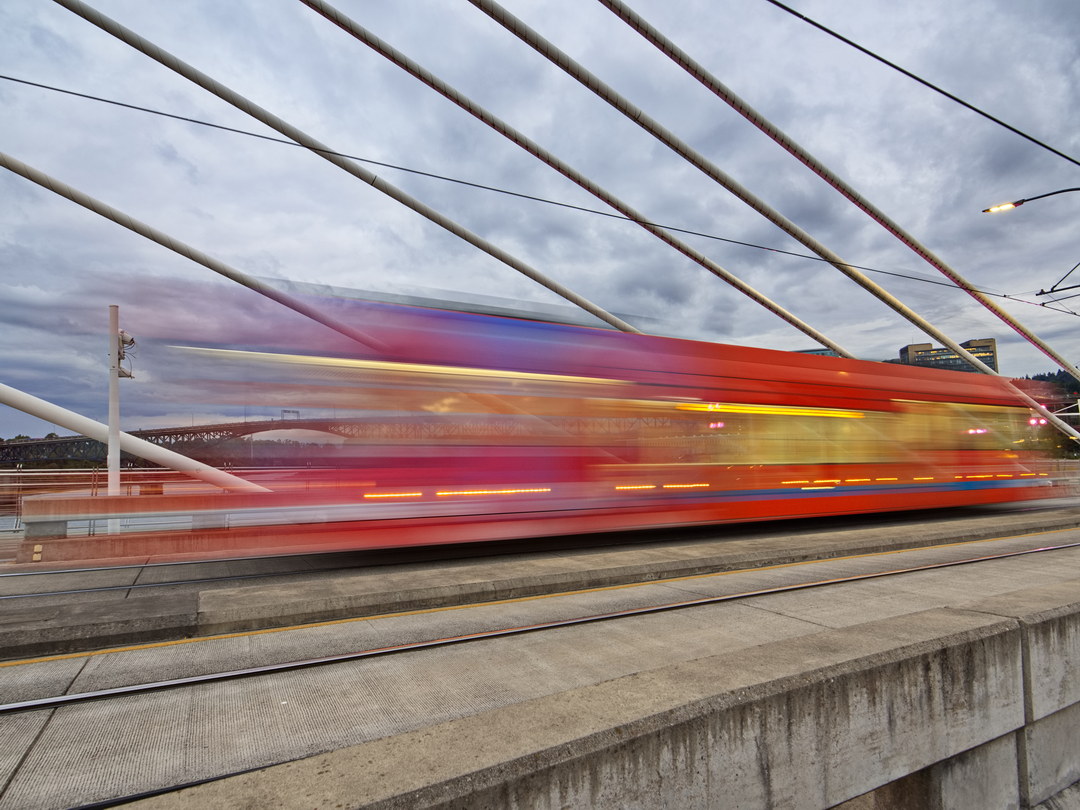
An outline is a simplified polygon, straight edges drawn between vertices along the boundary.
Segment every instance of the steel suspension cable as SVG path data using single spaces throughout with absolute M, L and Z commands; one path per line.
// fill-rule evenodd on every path
M 885 290 L 744 187 L 585 68 L 493 0 L 467 0 L 473 5 L 653 136 L 767 219 L 887 305 L 922 331 L 953 351 L 980 372 L 993 376 L 999 374 Z M 1073 439 L 1080 440 L 1080 433 L 1012 384 L 1008 383 L 1020 399 Z
M 282 134 L 436 224 L 609 324 L 622 331 L 640 334 L 639 330 L 486 240 L 353 161 L 347 159 L 301 130 L 145 39 L 129 29 L 79 0 L 53 0 L 57 3 L 192 82 Z
M 979 370 L 991 374 L 995 372 L 923 319 L 886 291 L 740 184 L 714 164 L 641 110 L 493 0 L 467 0 L 602 99 L 778 227 L 927 333 L 933 336 Z
M 199 250 L 154 228 L 103 202 L 5 153 L 0 152 L 0 166 L 33 182 L 180 255 L 332 329 L 366 347 L 382 354 L 389 350 L 387 345 L 351 326 L 335 319 L 306 303 Z
M 305 5 L 387 59 L 555 170 L 682 254 L 694 261 L 817 342 L 847 357 L 854 357 L 837 344 L 689 245 L 675 237 L 618 198 L 595 183 L 532 140 L 463 94 L 338 10 L 322 0 L 299 0 Z
M 620 0 L 597 0 L 703 85 L 796 158 L 925 261 L 944 275 L 1056 363 L 1069 374 L 1080 382 L 1080 370 L 1000 307 L 985 294 L 971 285 L 961 274 L 942 260 L 893 220 L 721 82 L 706 69 Z

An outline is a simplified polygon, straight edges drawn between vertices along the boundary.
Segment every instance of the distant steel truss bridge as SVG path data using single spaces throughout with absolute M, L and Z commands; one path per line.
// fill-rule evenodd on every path
M 538 441 L 551 441 L 561 435 L 578 435 L 583 432 L 613 435 L 631 433 L 638 426 L 669 421 L 665 419 L 621 418 L 594 419 L 573 417 L 534 418 L 526 419 L 491 414 L 475 416 L 450 415 L 408 416 L 348 419 L 275 419 L 129 431 L 132 435 L 193 458 L 211 463 L 235 460 L 237 440 L 273 431 L 302 431 L 368 442 L 444 441 L 449 443 L 510 438 L 520 440 L 531 437 Z M 83 436 L 0 440 L 0 468 L 36 467 L 72 463 L 91 465 L 105 463 L 107 452 L 105 443 Z M 122 464 L 142 467 L 145 462 L 123 453 Z M 224 452 L 230 445 L 234 452 Z

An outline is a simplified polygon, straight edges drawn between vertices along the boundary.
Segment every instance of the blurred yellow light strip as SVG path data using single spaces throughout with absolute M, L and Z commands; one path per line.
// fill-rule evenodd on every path
M 475 495 L 494 495 L 509 494 L 538 493 L 551 492 L 551 488 L 525 488 L 521 489 L 483 490 L 455 491 L 440 491 L 435 494 L 438 496 Z
M 404 492 L 400 493 L 365 493 L 362 497 L 374 499 L 391 498 L 419 497 L 424 494 L 421 492 Z
M 783 481 L 780 483 L 786 485 L 797 484 L 810 484 L 809 480 L 791 480 L 789 481 Z
M 819 480 L 814 480 L 813 483 L 816 484 L 836 484 L 841 483 L 841 479 L 821 479 Z
M 898 481 L 898 478 L 894 477 L 880 477 L 875 479 L 877 481 Z
M 845 483 L 854 483 L 869 482 L 873 479 L 867 478 L 857 478 L 855 479 L 845 479 Z
M 677 410 L 729 413 L 800 416 L 808 416 L 842 418 L 865 418 L 865 413 L 858 411 L 822 408 L 773 406 L 725 403 L 681 403 L 675 406 Z
M 931 481 L 935 479 L 932 477 L 916 477 L 912 480 L 919 481 Z
M 176 348 L 197 353 L 237 359 L 247 359 L 293 365 L 328 366 L 332 367 L 442 375 L 481 377 L 507 379 L 606 385 L 623 384 L 627 381 L 612 379 L 511 371 L 507 370 L 363 360 L 329 357 L 178 346 Z
M 614 489 L 617 490 L 642 490 L 655 489 L 657 485 L 653 484 L 649 484 L 647 485 L 631 485 L 615 486 Z
M 800 488 L 803 490 L 829 490 L 837 488 L 833 486 L 804 486 Z
M 1022 477 L 1034 477 L 1037 475 L 1034 473 L 1023 473 L 1019 475 Z
M 666 484 L 662 487 L 666 489 L 669 488 L 673 489 L 678 488 L 705 488 L 709 487 L 709 483 L 694 483 L 690 484 Z

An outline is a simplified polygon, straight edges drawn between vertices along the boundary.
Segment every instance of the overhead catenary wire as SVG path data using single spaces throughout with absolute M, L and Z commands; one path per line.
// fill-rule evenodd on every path
M 467 0 L 473 5 L 613 107 L 774 224 L 793 237 L 924 332 L 954 352 L 977 370 L 988 375 L 1002 376 L 897 299 L 740 184 L 605 83 L 493 0 Z M 1018 397 L 1075 440 L 1080 440 L 1080 433 L 1057 417 L 1025 393 L 1013 387 Z
M 846 182 L 723 84 L 700 64 L 628 7 L 620 0 L 597 0 L 660 50 L 699 82 L 810 169 L 917 255 L 949 279 L 1016 332 L 1080 382 L 1080 371 L 1063 356 L 973 286 L 956 270 L 946 263 Z
M 996 373 L 901 302 L 747 189 L 620 94 L 504 8 L 492 0 L 467 0 L 475 6 L 637 125 L 749 206 L 925 332 L 952 349 L 974 367 L 985 373 Z
M 341 12 L 322 0 L 299 0 L 305 5 L 461 108 L 620 213 L 680 253 L 703 267 L 818 343 L 846 357 L 854 356 L 824 335 L 703 254 L 646 219 L 643 215 L 538 144 L 445 82 Z
M 857 43 L 777 0 L 765 0 L 767 2 L 846 44 L 941 95 L 1059 157 L 1080 167 L 1079 160 L 1055 148 L 943 89 L 892 62 L 867 48 Z
M 626 222 L 635 222 L 631 218 L 615 212 L 602 210 L 508 189 L 328 149 L 331 154 L 379 167 L 552 206 Z M 0 79 L 75 97 L 243 136 L 250 137 L 294 148 L 306 148 L 294 141 L 160 110 L 1 74 Z M 646 224 L 669 231 L 790 257 L 822 262 L 827 261 L 819 256 L 741 240 L 665 223 L 646 222 Z M 859 264 L 850 264 L 854 268 L 867 272 L 958 290 L 963 289 L 950 281 L 877 268 Z M 1050 306 L 1043 302 L 1029 301 L 1019 297 L 1028 293 L 1002 293 L 979 288 L 982 294 L 1075 316 L 1076 312 Z M 1031 290 L 1035 295 L 1049 292 Z
M 314 153 L 422 216 L 617 329 L 627 332 L 640 333 L 638 329 L 488 241 L 355 162 L 339 156 L 316 139 L 154 44 L 112 19 L 79 0 L 53 0 L 60 5 L 266 125 L 307 148 Z

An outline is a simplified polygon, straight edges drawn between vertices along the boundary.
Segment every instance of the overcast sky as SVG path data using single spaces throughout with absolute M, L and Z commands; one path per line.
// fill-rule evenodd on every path
M 978 287 L 1012 296 L 1006 309 L 1073 361 L 1080 359 L 1080 318 L 1030 304 L 1080 261 L 1080 193 L 1052 197 L 994 217 L 979 212 L 991 204 L 1080 185 L 1080 168 L 931 91 L 762 0 L 632 0 L 633 8 Z M 0 150 L 254 276 L 374 291 L 463 299 L 481 293 L 535 306 L 563 303 L 557 296 L 305 150 L 0 80 Z M 290 320 L 263 317 L 268 302 L 6 170 L 0 172 L 0 382 L 103 421 L 106 415 L 106 306 L 119 304 L 122 324 L 143 346 L 123 391 L 125 429 L 195 423 L 230 414 L 171 396 L 178 368 L 155 355 L 156 340 L 225 343 L 265 323 L 279 340 Z M 347 154 L 592 208 L 603 205 L 296 1 L 95 0 L 94 7 L 331 146 Z M 463 0 L 339 0 L 337 7 L 653 220 L 719 237 L 805 254 L 801 247 Z M 587 0 L 506 0 L 506 7 L 850 263 L 916 278 L 870 273 L 871 277 L 956 340 L 997 337 L 1003 372 L 1020 376 L 1054 369 L 1054 364 L 961 292 L 932 283 L 942 277 L 600 6 Z M 646 331 L 717 342 L 785 349 L 813 348 L 815 343 L 632 224 L 377 167 L 376 173 L 529 264 Z M 1074 0 L 789 0 L 799 11 L 1069 155 L 1080 156 L 1080 5 Z M 0 74 L 261 133 L 268 129 L 61 7 L 44 0 L 5 0 L 0 6 Z M 860 358 L 891 359 L 902 345 L 930 339 L 825 263 L 700 237 L 685 240 Z M 43 435 L 55 427 L 0 405 L 0 436 Z

